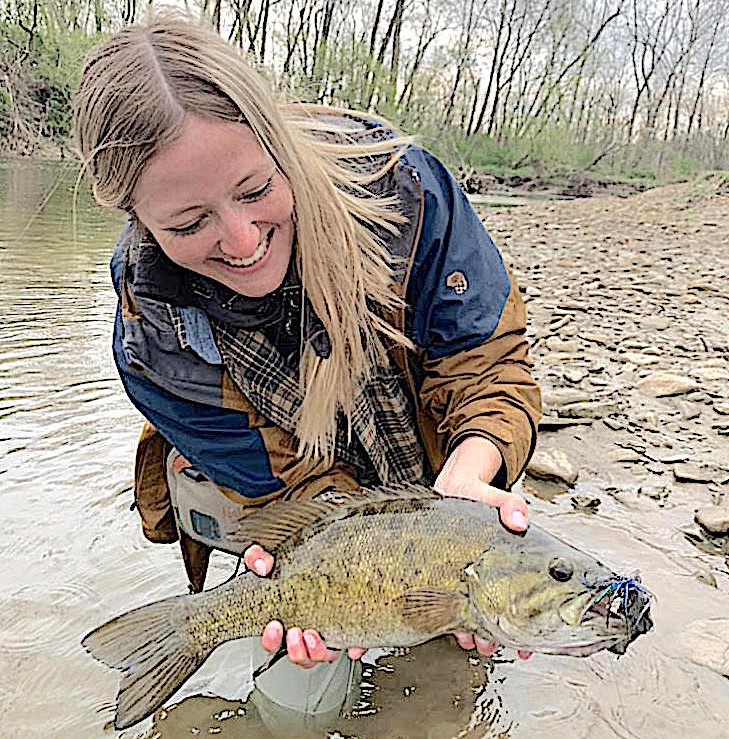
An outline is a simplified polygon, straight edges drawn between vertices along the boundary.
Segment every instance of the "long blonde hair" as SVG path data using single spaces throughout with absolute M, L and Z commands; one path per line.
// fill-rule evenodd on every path
M 399 136 L 379 141 L 363 140 L 351 125 L 349 133 L 315 106 L 278 103 L 258 72 L 217 34 L 189 18 L 164 14 L 141 26 L 128 26 L 94 51 L 86 61 L 74 103 L 74 132 L 77 151 L 92 180 L 95 198 L 101 205 L 132 210 L 134 189 L 142 170 L 152 157 L 180 136 L 187 112 L 248 124 L 294 191 L 297 242 L 297 263 L 304 290 L 329 334 L 332 347 L 330 357 L 321 360 L 309 346 L 302 346 L 300 378 L 305 399 L 297 423 L 298 450 L 305 456 L 332 456 L 338 411 L 350 418 L 356 389 L 384 354 L 384 342 L 410 345 L 405 336 L 380 316 L 401 308 L 394 277 L 394 261 L 373 232 L 373 224 L 393 234 L 403 220 L 392 197 L 375 197 L 365 187 L 393 166 L 407 139 Z M 381 162 L 376 168 L 362 166 L 366 160 Z

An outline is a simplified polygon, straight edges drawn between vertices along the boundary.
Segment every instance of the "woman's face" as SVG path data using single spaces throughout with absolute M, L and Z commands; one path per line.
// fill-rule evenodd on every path
M 142 172 L 133 194 L 134 209 L 138 217 L 153 235 L 166 255 L 176 264 L 217 281 L 243 295 L 256 298 L 270 293 L 282 283 L 291 258 L 295 230 L 293 218 L 293 194 L 288 182 L 277 170 L 270 156 L 261 146 L 249 126 L 189 114 L 186 119 L 181 136 L 151 159 Z

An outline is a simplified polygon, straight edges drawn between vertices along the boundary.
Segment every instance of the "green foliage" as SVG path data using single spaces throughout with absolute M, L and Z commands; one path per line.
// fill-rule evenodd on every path
M 463 99 L 447 111 L 453 125 L 443 125 L 450 77 L 442 63 L 421 64 L 412 77 L 412 59 L 402 55 L 393 71 L 391 48 L 380 61 L 370 53 L 369 34 L 320 38 L 315 48 L 308 47 L 308 53 L 297 46 L 284 70 L 279 69 L 279 87 L 288 89 L 290 98 L 373 111 L 389 120 L 444 159 L 452 170 L 485 172 L 501 178 L 520 176 L 548 182 L 565 181 L 575 175 L 600 180 L 646 184 L 689 178 L 704 170 L 729 168 L 729 151 L 715 138 L 694 135 L 686 142 L 663 142 L 649 135 L 638 144 L 618 144 L 598 137 L 620 136 L 620 129 L 595 127 L 591 138 L 582 128 L 579 135 L 560 117 L 548 121 L 534 119 L 527 135 L 519 138 L 509 133 L 508 120 L 495 137 L 480 133 L 467 137 L 457 119 L 468 109 Z M 42 2 L 31 44 L 29 38 L 34 0 L 15 0 L 13 6 L 0 4 L 0 141 L 19 151 L 35 151 L 43 141 L 63 148 L 71 125 L 71 100 L 84 55 L 102 38 L 90 28 L 114 26 L 117 15 L 112 5 L 76 2 L 59 6 Z
M 60 32 L 45 18 L 40 19 L 31 38 L 28 32 L 21 27 L 20 22 L 30 28 L 28 18 L 19 18 L 14 22 L 6 22 L 0 28 L 0 81 L 0 132 L 11 148 L 22 152 L 35 150 L 39 144 L 62 146 L 68 135 L 71 123 L 71 99 L 85 54 L 99 41 L 99 37 L 79 30 Z

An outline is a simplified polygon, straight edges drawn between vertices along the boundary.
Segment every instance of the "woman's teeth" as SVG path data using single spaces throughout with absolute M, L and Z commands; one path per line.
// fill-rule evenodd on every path
M 227 256 L 218 258 L 226 265 L 234 267 L 246 267 L 251 266 L 261 259 L 265 254 L 269 245 L 272 232 L 269 232 L 250 257 L 244 258 L 238 258 Z

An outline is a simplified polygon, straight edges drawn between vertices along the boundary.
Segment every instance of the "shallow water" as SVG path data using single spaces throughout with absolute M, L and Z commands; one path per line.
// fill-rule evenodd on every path
M 130 512 L 133 453 L 141 421 L 122 391 L 109 351 L 115 297 L 108 278 L 108 260 L 121 220 L 97 209 L 85 195 L 79 198 L 76 234 L 72 224 L 73 167 L 14 161 L 0 164 L 0 489 L 4 524 L 0 545 L 0 737 L 108 737 L 116 734 L 105 727 L 118 680 L 113 672 L 94 662 L 79 645 L 82 634 L 120 611 L 186 589 L 176 546 L 151 545 L 143 539 L 134 512 Z M 656 594 L 654 631 L 635 642 L 624 657 L 601 653 L 586 660 L 540 656 L 523 663 L 506 651 L 498 660 L 476 660 L 442 639 L 402 656 L 386 656 L 367 668 L 363 695 L 354 716 L 335 723 L 341 735 L 367 737 L 631 737 L 671 739 L 689 735 L 709 739 L 729 737 L 729 680 L 694 662 L 683 646 L 682 632 L 698 619 L 729 618 L 729 581 L 722 559 L 696 551 L 678 532 L 686 512 L 606 497 L 595 516 L 573 512 L 567 500 L 532 500 L 533 517 L 549 529 L 625 573 L 640 569 L 646 586 Z M 166 716 L 118 735 L 132 738 L 151 732 L 171 738 L 193 735 L 268 736 L 253 708 L 239 702 L 177 696 Z M 237 665 L 235 655 L 223 654 L 205 667 L 189 688 L 232 694 L 248 686 L 247 664 Z M 222 580 L 233 569 L 230 557 L 215 557 L 210 581 Z

